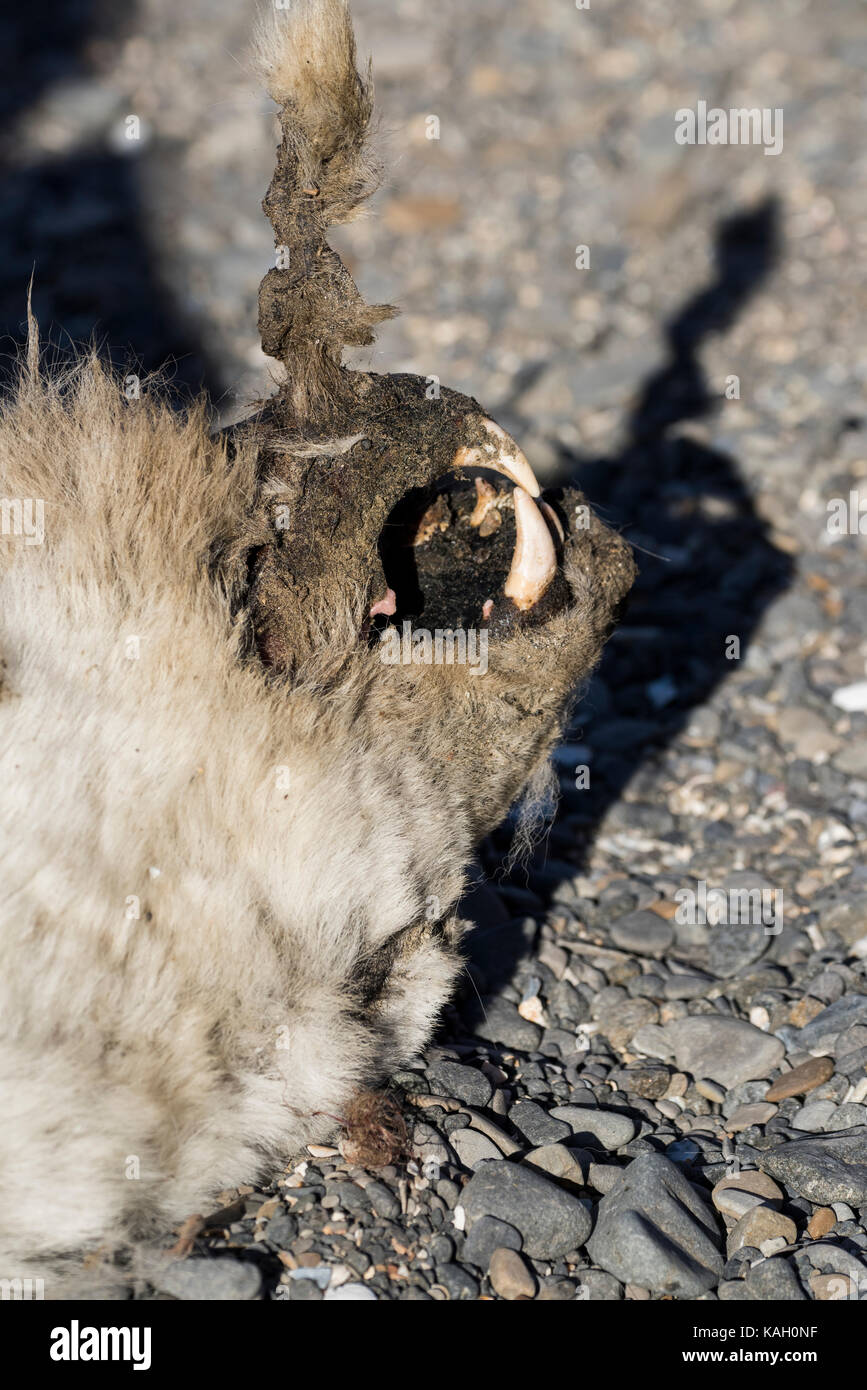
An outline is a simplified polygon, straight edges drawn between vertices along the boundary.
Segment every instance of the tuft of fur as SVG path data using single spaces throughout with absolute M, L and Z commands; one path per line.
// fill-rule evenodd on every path
M 310 420 L 323 425 L 334 405 L 351 392 L 351 376 L 341 370 L 342 347 L 373 343 L 375 326 L 397 312 L 391 305 L 367 306 L 337 253 L 326 243 L 328 226 L 353 220 L 379 184 L 380 170 L 368 147 L 374 90 L 369 68 L 365 77 L 357 71 L 355 39 L 346 0 L 295 0 L 289 9 L 271 9 L 259 22 L 256 43 L 257 62 L 269 94 L 278 103 L 281 137 L 274 177 L 262 205 L 274 229 L 277 264 L 263 279 L 259 299 L 259 327 L 264 351 L 285 364 L 284 393 L 299 427 Z

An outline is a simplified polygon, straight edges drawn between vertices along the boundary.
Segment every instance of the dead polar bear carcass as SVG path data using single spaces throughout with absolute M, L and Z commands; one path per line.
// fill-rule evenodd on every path
M 308 0 L 270 19 L 258 44 L 268 89 L 280 108 L 282 139 L 266 204 L 279 253 L 259 292 L 264 349 L 285 365 L 279 392 L 241 426 L 213 437 L 203 403 L 181 417 L 152 397 L 132 402 L 95 359 L 55 376 L 41 372 L 34 323 L 18 389 L 1 416 L 2 492 L 10 519 L 42 509 L 44 542 L 3 527 L 0 735 L 3 839 L 0 1274 L 50 1270 L 49 1296 L 86 1251 L 116 1252 L 161 1233 L 229 1188 L 267 1171 L 303 1143 L 325 1139 L 353 1101 L 423 1045 L 460 968 L 458 902 L 474 847 L 545 767 L 573 688 L 592 668 L 634 574 L 629 550 L 569 492 L 545 501 L 523 452 L 472 399 L 445 389 L 432 401 L 424 378 L 348 371 L 341 363 L 343 345 L 372 342 L 374 325 L 394 311 L 366 306 L 325 234 L 329 224 L 351 219 L 376 182 L 364 144 L 371 112 L 371 84 L 356 72 L 353 33 L 343 0 Z M 379 628 L 472 629 L 488 639 L 486 671 L 459 662 L 383 661 Z

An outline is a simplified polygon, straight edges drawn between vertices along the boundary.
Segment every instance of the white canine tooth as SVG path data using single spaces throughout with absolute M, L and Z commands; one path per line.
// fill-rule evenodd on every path
M 496 489 L 484 479 L 475 477 L 476 501 L 473 511 L 469 519 L 469 524 L 475 528 L 480 527 L 489 513 L 496 505 L 498 495 Z
M 503 591 L 521 611 L 525 611 L 531 608 L 542 596 L 555 575 L 557 566 L 554 545 L 548 526 L 537 505 L 523 488 L 517 487 L 514 493 L 515 514 L 517 538 L 512 564 Z
M 490 441 L 481 446 L 463 446 L 456 452 L 452 464 L 453 469 L 471 466 L 487 467 L 502 474 L 533 497 L 540 496 L 540 487 L 528 460 L 512 438 L 495 422 L 487 418 L 482 420 L 482 427 L 490 437 Z

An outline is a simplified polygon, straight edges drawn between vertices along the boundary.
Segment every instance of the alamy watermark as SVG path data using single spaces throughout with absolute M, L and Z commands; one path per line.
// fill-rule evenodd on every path
M 867 495 L 863 495 L 856 489 L 850 489 L 848 498 L 838 497 L 831 498 L 826 505 L 827 516 L 826 529 L 829 535 L 835 538 L 843 536 L 867 535 Z
M 43 545 L 45 533 L 44 518 L 44 500 L 28 498 L 0 498 L 0 535 L 5 536 L 23 537 L 25 545 Z
M 380 634 L 381 658 L 384 664 L 467 665 L 472 676 L 486 674 L 488 667 L 488 629 L 436 629 L 432 632 L 422 628 L 413 629 L 410 621 L 404 620 L 400 633 L 395 626 L 385 628 Z
M 0 1278 L 0 1301 L 39 1301 L 44 1300 L 44 1279 L 37 1277 L 22 1277 L 16 1276 Z
M 675 112 L 675 141 L 682 145 L 763 145 L 765 155 L 779 155 L 783 148 L 783 108 L 708 108 L 707 101 L 699 100 L 695 109 L 681 108 Z
M 761 925 L 767 935 L 778 935 L 783 926 L 783 890 L 767 888 L 737 889 L 709 888 L 706 880 L 698 880 L 695 889 L 680 889 L 674 895 L 678 905 L 674 919 L 680 925 Z

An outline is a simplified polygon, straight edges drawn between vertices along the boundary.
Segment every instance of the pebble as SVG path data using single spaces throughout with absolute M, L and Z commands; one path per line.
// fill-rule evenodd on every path
M 725 1102 L 726 1096 L 725 1088 L 706 1078 L 700 1078 L 695 1083 L 697 1092 L 713 1103 L 721 1104 Z
M 620 1112 L 586 1107 L 557 1107 L 550 1113 L 568 1124 L 572 1134 L 583 1146 L 593 1149 L 601 1147 L 612 1152 L 628 1143 L 636 1136 L 636 1126 L 631 1117 Z
M 699 1197 L 675 1164 L 661 1155 L 647 1154 L 634 1159 L 599 1205 L 596 1226 L 587 1247 L 593 1261 L 625 1284 L 633 1284 L 678 1297 L 697 1297 L 718 1283 L 724 1268 L 718 1246 L 720 1238 L 713 1212 Z
M 763 1127 L 778 1111 L 778 1106 L 764 1101 L 758 1101 L 738 1106 L 729 1116 L 726 1122 L 726 1128 L 733 1134 L 754 1126 Z
M 800 1030 L 799 1043 L 802 1048 L 817 1055 L 833 1053 L 838 1036 L 854 1025 L 867 1024 L 867 996 L 859 994 L 847 994 L 819 1013 Z
M 437 1267 L 436 1272 L 437 1281 L 445 1288 L 451 1301 L 468 1301 L 477 1299 L 480 1291 L 478 1281 L 471 1276 L 461 1265 L 454 1263 L 447 1263 Z
M 862 680 L 835 690 L 831 697 L 833 704 L 844 711 L 851 712 L 867 712 L 867 680 Z
M 760 958 L 768 949 L 773 939 L 761 922 L 721 923 L 714 925 L 711 931 L 708 952 L 708 967 L 714 975 L 722 979 L 730 979 Z M 722 885 L 725 891 L 746 892 L 767 890 L 771 887 L 760 875 L 744 871 L 729 874 Z
M 442 1089 L 443 1094 L 453 1097 L 472 1105 L 482 1107 L 486 1106 L 491 1099 L 493 1088 L 489 1080 L 479 1070 L 443 1059 L 432 1063 L 427 1069 L 427 1074 L 436 1087 Z
M 450 1155 L 449 1147 L 444 1143 L 438 1130 L 430 1124 L 424 1123 L 416 1123 L 413 1130 L 413 1153 L 417 1160 L 443 1167 L 448 1163 Z
M 537 1290 L 536 1279 L 520 1254 L 510 1248 L 497 1248 L 492 1255 L 489 1268 L 489 1276 L 493 1288 L 501 1297 L 509 1301 L 534 1298 Z
M 671 1058 L 673 1049 L 665 1028 L 655 1024 L 646 1024 L 637 1029 L 629 1044 L 633 1051 L 652 1057 L 664 1060 Z
M 797 1240 L 797 1229 L 794 1222 L 782 1213 L 767 1205 L 754 1205 L 741 1216 L 729 1233 L 727 1244 L 727 1252 L 729 1256 L 743 1247 L 754 1247 L 766 1254 L 767 1243 L 781 1238 L 786 1246 L 792 1244 Z
M 470 1232 L 476 1221 L 486 1216 L 493 1216 L 513 1226 L 521 1233 L 525 1252 L 535 1259 L 555 1259 L 582 1246 L 590 1233 L 593 1220 L 581 1200 L 549 1180 L 530 1166 L 506 1161 L 482 1163 L 463 1190 L 461 1202 Z
M 517 1007 L 498 995 L 484 999 L 484 1016 L 475 1024 L 475 1031 L 478 1036 L 488 1041 L 529 1053 L 535 1050 L 542 1036 L 542 1029 L 536 1024 L 523 1018 L 519 1013 Z
M 810 1237 L 815 1240 L 821 1239 L 831 1231 L 836 1223 L 837 1218 L 834 1209 L 830 1207 L 819 1207 L 813 1214 L 807 1226 L 807 1231 Z
M 335 1287 L 328 1287 L 324 1293 L 324 1301 L 377 1301 L 376 1293 L 367 1285 L 356 1282 L 348 1282 Z
M 738 1220 L 754 1207 L 763 1204 L 762 1196 L 740 1189 L 730 1187 L 720 1190 L 714 1189 L 713 1196 L 714 1206 L 725 1216 Z
M 842 1222 L 855 1220 L 855 1214 L 847 1203 L 838 1201 L 832 1204 L 832 1208 L 836 1217 L 837 1221 Z
M 533 1147 L 555 1142 L 569 1136 L 570 1132 L 569 1124 L 547 1112 L 541 1105 L 529 1100 L 520 1100 L 513 1105 L 509 1112 L 509 1120 Z
M 538 1147 L 527 1154 L 522 1161 L 557 1179 L 578 1186 L 584 1186 L 587 1174 L 575 1152 L 562 1144 L 557 1143 Z
M 611 939 L 618 948 L 641 955 L 661 956 L 668 950 L 674 940 L 674 932 L 672 926 L 654 911 L 644 909 L 630 913 L 616 920 L 611 927 Z
M 507 1248 L 518 1251 L 522 1248 L 522 1238 L 520 1232 L 513 1226 L 494 1217 L 486 1216 L 475 1221 L 464 1243 L 462 1255 L 464 1260 L 484 1271 L 488 1269 L 493 1252 L 499 1248 Z
M 258 1265 L 223 1256 L 210 1258 L 193 1257 L 170 1265 L 159 1274 L 158 1287 L 163 1292 L 183 1301 L 248 1301 L 258 1298 L 262 1285 L 262 1278 Z
M 765 1099 L 770 1102 L 776 1102 L 794 1096 L 805 1094 L 827 1081 L 834 1074 L 834 1062 L 828 1057 L 815 1057 L 793 1068 L 774 1080 L 765 1095 Z
M 400 1212 L 400 1204 L 397 1198 L 383 1182 L 375 1180 L 368 1183 L 364 1189 L 365 1196 L 376 1214 L 387 1219 L 394 1219 Z
M 867 1131 L 848 1134 L 825 1135 L 797 1140 L 761 1152 L 758 1159 L 763 1169 L 781 1182 L 792 1192 L 826 1206 L 839 1200 L 857 1208 L 867 1203 Z
M 801 1107 L 791 1118 L 791 1123 L 793 1128 L 800 1131 L 815 1133 L 823 1130 L 838 1108 L 832 1100 L 816 1100 Z
M 837 1301 L 853 1299 L 858 1297 L 858 1281 L 845 1274 L 838 1273 L 824 1274 L 814 1271 L 809 1278 L 809 1283 L 815 1298 L 819 1301 Z
M 781 1041 L 741 1020 L 713 1014 L 685 1018 L 666 1024 L 663 1031 L 679 1067 L 695 1076 L 706 1077 L 728 1089 L 748 1080 L 765 1077 L 777 1069 L 786 1049 Z
M 504 1157 L 493 1142 L 483 1134 L 472 1128 L 466 1127 L 450 1133 L 450 1142 L 461 1163 L 465 1168 L 474 1169 L 483 1161 Z
M 838 1106 L 835 1112 L 826 1123 L 826 1130 L 833 1131 L 854 1128 L 867 1124 L 867 1108 L 862 1104 L 848 1102 Z
M 588 1170 L 587 1183 L 599 1193 L 606 1194 L 616 1184 L 623 1170 L 619 1165 L 609 1164 L 591 1163 Z
M 634 1064 L 626 1068 L 619 1069 L 611 1073 L 608 1080 L 628 1095 L 643 1097 L 654 1101 L 666 1094 L 672 1079 L 672 1074 L 668 1067 L 643 1064 Z
M 718 1199 L 725 1191 L 741 1192 L 757 1196 L 767 1204 L 783 1201 L 784 1192 L 773 1179 L 760 1170 L 747 1170 L 728 1175 L 717 1182 L 712 1191 L 712 1199 L 715 1205 L 719 1206 Z
M 788 1259 L 775 1254 L 772 1258 L 761 1259 L 749 1269 L 745 1282 L 747 1296 L 751 1299 L 759 1301 L 806 1301 L 807 1296 L 803 1291 L 795 1269 Z
M 619 1301 L 623 1296 L 623 1288 L 619 1281 L 605 1271 L 592 1269 L 582 1271 L 578 1290 L 574 1296 L 583 1301 Z

